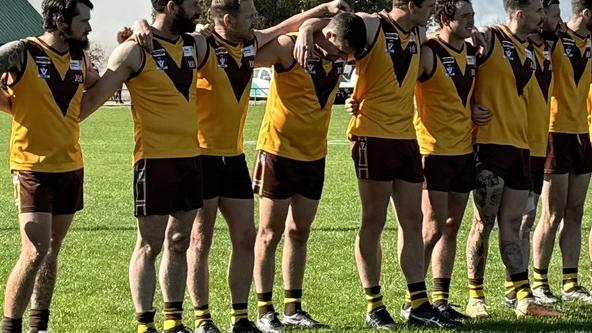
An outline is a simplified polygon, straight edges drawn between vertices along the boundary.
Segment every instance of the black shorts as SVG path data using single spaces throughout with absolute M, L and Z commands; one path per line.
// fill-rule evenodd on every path
M 476 183 L 476 173 L 473 153 L 464 155 L 448 156 L 430 155 L 424 156 L 423 160 L 425 177 L 424 188 L 428 190 L 447 192 L 467 193 L 475 189 Z
M 180 211 L 189 211 L 201 208 L 203 204 L 202 193 L 202 177 L 201 156 L 188 158 L 142 159 L 137 162 L 134 167 L 134 182 L 135 216 L 168 215 Z
M 542 189 L 544 181 L 545 167 L 546 157 L 537 157 L 531 156 L 531 169 L 532 191 L 539 195 L 542 193 Z
M 251 186 L 251 179 L 244 154 L 230 157 L 202 155 L 203 176 L 203 198 L 207 200 L 219 197 L 238 199 L 253 199 L 253 192 Z
M 51 213 L 54 215 L 71 215 L 83 209 L 83 189 L 84 169 L 69 172 L 53 173 L 29 171 L 12 170 L 15 199 L 19 213 Z
M 353 142 L 352 149 L 352 155 L 358 179 L 364 179 L 376 181 L 392 181 L 398 179 L 412 183 L 422 183 L 424 180 L 422 161 L 417 140 L 413 139 L 409 140 L 389 139 L 369 137 L 359 137 L 355 136 L 351 138 Z
M 515 190 L 531 190 L 532 185 L 531 178 L 530 153 L 528 149 L 522 149 L 506 145 L 484 144 L 477 144 L 475 147 L 475 155 L 477 167 L 490 171 L 503 179 L 506 186 Z
M 325 165 L 325 158 L 315 161 L 299 161 L 279 156 L 262 151 L 257 151 L 256 164 L 253 177 L 253 191 L 262 197 L 273 199 L 287 199 L 297 194 L 301 195 L 312 200 L 320 200 L 324 183 Z
M 549 137 L 545 167 L 545 174 L 565 174 L 572 171 L 577 175 L 585 174 L 592 172 L 592 148 L 589 134 L 577 134 L 555 133 L 549 133 Z

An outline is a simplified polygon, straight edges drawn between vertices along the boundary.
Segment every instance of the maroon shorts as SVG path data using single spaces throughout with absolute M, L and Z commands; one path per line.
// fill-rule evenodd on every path
M 429 155 L 424 157 L 423 160 L 425 177 L 424 188 L 428 190 L 447 192 L 467 193 L 475 189 L 476 183 L 476 173 L 473 153 L 464 155 L 450 156 Z
M 490 171 L 503 179 L 506 186 L 515 190 L 531 190 L 532 185 L 531 178 L 530 153 L 528 149 L 522 149 L 506 145 L 484 144 L 477 144 L 475 148 L 476 163 L 478 168 L 482 168 Z
M 204 199 L 212 199 L 217 197 L 221 197 L 237 199 L 253 199 L 253 192 L 251 186 L 251 178 L 244 154 L 230 157 L 202 155 L 203 176 L 203 195 Z
M 201 156 L 197 157 L 183 158 L 149 159 L 139 160 L 134 167 L 134 182 L 135 216 L 168 215 L 180 211 L 188 211 L 201 208 L 203 204 L 202 193 L 202 177 Z
M 546 157 L 537 157 L 531 156 L 531 173 L 532 187 L 532 191 L 539 195 L 541 194 L 544 180 Z
M 273 199 L 287 199 L 297 194 L 301 195 L 312 200 L 320 200 L 324 183 L 325 167 L 325 158 L 315 161 L 299 161 L 279 156 L 263 151 L 257 151 L 256 162 L 253 178 L 253 191 L 262 197 Z
M 577 134 L 555 133 L 549 133 L 549 137 L 545 167 L 545 174 L 565 174 L 573 171 L 577 175 L 579 175 L 592 172 L 592 148 L 589 134 Z
M 376 181 L 392 181 L 398 179 L 412 183 L 422 183 L 424 180 L 422 161 L 417 140 L 413 139 L 409 140 L 389 139 L 369 137 L 361 137 L 353 136 L 352 155 L 358 179 L 364 179 Z
M 83 185 L 84 173 L 83 168 L 75 171 L 58 173 L 54 173 L 12 170 L 15 197 L 15 201 L 18 207 L 19 213 L 51 213 L 54 215 L 70 215 L 83 209 Z

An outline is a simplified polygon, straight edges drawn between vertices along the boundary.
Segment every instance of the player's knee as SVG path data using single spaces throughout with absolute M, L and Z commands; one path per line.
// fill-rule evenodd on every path
M 40 267 L 46 258 L 49 252 L 49 245 L 37 244 L 33 247 L 29 247 L 21 252 L 21 259 L 25 264 L 27 266 L 36 268 Z
M 233 246 L 243 252 L 247 252 L 248 251 L 253 252 L 256 238 L 256 232 L 254 228 L 247 230 L 241 230 L 241 232 L 231 235 L 232 239 Z
M 184 254 L 187 250 L 189 246 L 189 242 L 190 238 L 189 235 L 181 232 L 174 232 L 167 241 L 167 249 L 172 252 L 178 254 Z
M 193 232 L 191 236 L 191 240 L 190 242 L 192 250 L 196 251 L 197 253 L 207 255 L 209 252 L 211 248 L 212 244 L 212 237 L 210 237 L 206 236 L 206 234 L 199 232 Z
M 429 226 L 425 227 L 423 230 L 424 243 L 428 246 L 434 246 L 443 235 L 444 233 L 444 227 L 441 225 L 437 223 L 430 223 Z
M 278 246 L 276 245 L 280 242 L 282 235 L 282 231 L 273 229 L 274 228 L 264 228 L 259 231 L 259 232 L 258 236 L 257 236 L 262 243 L 266 246 Z
M 310 232 L 310 228 L 306 227 L 289 226 L 288 228 L 287 226 L 285 233 L 286 237 L 290 239 L 291 242 L 303 245 L 306 244 L 309 238 Z
M 162 242 L 150 242 L 142 241 L 138 246 L 136 250 L 138 256 L 147 258 L 147 259 L 151 261 L 155 261 L 157 257 L 160 253 L 162 249 Z

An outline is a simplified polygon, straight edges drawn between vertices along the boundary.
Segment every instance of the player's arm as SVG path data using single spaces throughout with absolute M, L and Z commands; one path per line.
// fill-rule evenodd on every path
M 286 33 L 298 31 L 299 27 L 308 19 L 330 15 L 334 15 L 344 11 L 349 11 L 350 9 L 349 5 L 344 0 L 334 0 L 319 5 L 311 9 L 295 15 L 276 25 L 262 30 L 255 30 L 254 34 L 257 40 L 258 45 L 260 48 L 269 42 L 281 35 Z
M 194 37 L 195 41 L 196 50 L 197 58 L 197 70 L 201 69 L 207 60 L 207 56 L 210 50 L 209 49 L 209 45 L 207 41 L 206 37 L 200 34 L 190 34 Z
M 422 45 L 420 55 L 420 64 L 418 77 L 420 78 L 424 77 L 428 77 L 432 75 L 435 70 L 436 65 L 435 58 L 434 54 L 432 49 L 426 45 Z
M 86 53 L 84 54 L 86 66 L 86 76 L 84 84 L 85 89 L 87 90 L 94 86 L 98 81 L 100 79 L 100 75 L 97 70 L 93 68 L 87 54 Z
M 294 50 L 294 57 L 301 66 L 305 66 L 306 59 L 309 55 L 307 50 L 313 50 L 314 41 L 313 37 L 315 33 L 320 31 L 327 26 L 331 19 L 324 19 L 314 18 L 308 20 L 300 26 L 298 37 L 295 43 Z M 368 48 L 375 39 L 380 25 L 380 21 L 376 16 L 366 13 L 360 12 L 355 14 L 360 16 L 364 21 L 366 28 L 367 36 L 367 40 L 366 42 Z
M 17 73 L 21 70 L 23 65 L 26 58 L 26 47 L 24 42 L 19 40 L 20 41 L 14 41 L 0 46 L 0 76 L 5 73 L 9 73 L 13 74 Z
M 141 48 L 135 43 L 131 42 L 127 42 L 120 45 L 114 50 L 109 59 L 107 69 L 105 73 L 92 88 L 86 91 L 83 97 L 81 108 L 80 121 L 84 120 L 94 112 L 108 100 L 122 85 L 130 76 L 133 73 L 138 70 L 142 64 L 143 57 Z
M 469 41 L 473 46 L 479 49 L 478 57 L 483 58 L 487 58 L 489 55 L 493 47 L 493 32 L 490 28 L 485 26 L 486 27 L 480 27 L 478 30 L 476 29 L 473 30 L 472 35 Z
M 293 40 L 289 36 L 281 35 L 263 47 L 257 54 L 255 62 L 255 67 L 270 67 L 277 64 L 281 65 L 284 68 L 288 68 L 294 65 L 295 61 L 292 55 L 294 44 Z
M 0 111 L 10 114 L 12 114 L 11 104 L 10 99 L 8 95 L 4 89 L 0 88 Z

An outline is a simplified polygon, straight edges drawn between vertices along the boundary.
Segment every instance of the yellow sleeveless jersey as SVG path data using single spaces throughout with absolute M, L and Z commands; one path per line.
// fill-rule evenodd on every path
M 199 147 L 197 139 L 197 123 L 196 96 L 195 86 L 197 74 L 196 51 L 194 38 L 188 35 L 183 35 L 175 41 L 169 41 L 157 35 L 154 39 L 154 51 L 150 53 L 144 50 L 143 64 L 140 70 L 132 75 L 126 83 L 131 95 L 135 134 L 135 143 L 134 158 L 136 162 L 141 159 L 152 158 L 178 158 L 191 157 L 199 155 Z
M 417 112 L 415 123 L 421 155 L 462 155 L 473 152 L 472 142 L 471 98 L 474 86 L 476 70 L 476 49 L 466 42 L 459 51 L 438 38 L 427 40 L 424 45 L 430 48 L 434 54 L 434 72 L 420 76 L 415 90 L 417 106 Z
M 203 154 L 217 156 L 235 156 L 243 153 L 243 129 L 249 105 L 249 99 L 255 58 L 257 47 L 256 40 L 244 43 L 234 44 L 215 34 L 208 39 L 210 50 L 205 64 L 198 74 L 197 89 L 198 123 L 198 135 L 200 147 Z
M 44 172 L 66 172 L 83 168 L 83 162 L 79 138 L 80 131 L 79 126 L 80 105 L 83 92 L 87 65 L 83 54 L 60 53 L 48 46 L 40 39 L 31 37 L 25 40 L 26 48 L 26 63 L 21 73 L 8 88 L 13 113 L 12 130 L 10 141 L 10 168 L 14 170 Z
M 534 83 L 534 74 L 536 65 L 534 59 L 534 52 L 527 40 L 523 41 L 518 40 L 505 25 L 491 27 L 493 42 L 492 49 L 487 57 L 478 59 L 477 75 L 474 95 L 477 103 L 489 109 L 493 116 L 491 120 L 487 125 L 479 127 L 476 142 L 482 144 L 490 144 L 507 145 L 522 149 L 529 149 L 528 132 L 528 115 L 526 103 L 526 99 L 529 89 L 529 85 Z
M 586 98 L 592 78 L 591 55 L 591 45 L 590 36 L 581 36 L 570 30 L 565 33 L 561 33 L 559 39 L 555 44 L 552 54 L 555 80 L 553 97 L 551 103 L 551 110 L 550 131 L 553 132 L 577 134 L 587 133 L 588 129 L 586 121 L 587 116 L 586 111 Z
M 356 70 L 358 74 L 358 80 L 354 89 L 353 98 L 360 102 L 359 113 L 350 120 L 348 131 L 348 136 L 364 136 L 395 139 L 416 139 L 413 122 L 414 112 L 414 88 L 417 80 L 420 60 L 419 29 L 416 27 L 409 31 L 404 31 L 393 21 L 389 17 L 387 11 L 377 14 L 380 20 L 380 26 L 376 38 L 366 52 L 356 59 Z
M 344 63 L 340 60 L 334 62 L 324 59 L 316 59 L 307 63 L 307 70 L 295 63 L 289 68 L 285 69 L 278 65 L 275 65 L 267 104 L 258 139 L 257 149 L 287 158 L 304 161 L 314 161 L 324 158 L 327 153 L 327 137 L 331 111 L 337 90 L 340 77 L 343 72 Z
M 588 123 L 590 127 L 589 130 L 590 135 L 592 141 L 592 84 L 591 84 L 587 99 L 587 105 L 588 119 Z
M 528 95 L 527 105 L 528 119 L 528 137 L 531 156 L 540 157 L 545 157 L 547 150 L 550 113 L 550 106 L 553 84 L 553 70 L 551 56 L 551 49 L 548 42 L 543 41 L 540 45 L 531 40 L 533 46 L 536 64 L 536 70 L 535 75 L 536 83 L 530 86 L 531 90 Z

